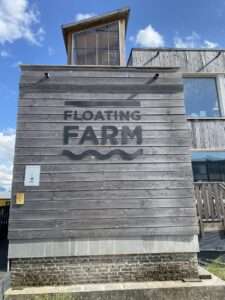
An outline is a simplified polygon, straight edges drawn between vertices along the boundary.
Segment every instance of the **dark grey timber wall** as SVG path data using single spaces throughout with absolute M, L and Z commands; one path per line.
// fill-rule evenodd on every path
M 20 84 L 20 98 L 18 112 L 13 183 L 13 196 L 10 216 L 9 237 L 11 241 L 22 240 L 54 240 L 78 238 L 125 238 L 155 236 L 192 236 L 197 233 L 195 209 L 192 197 L 192 179 L 190 150 L 191 144 L 191 136 L 184 114 L 183 88 L 181 75 L 176 68 L 144 68 L 120 67 L 110 68 L 59 66 L 22 66 L 22 74 Z M 129 140 L 129 144 L 121 144 L 120 137 L 117 144 L 95 145 L 90 141 L 78 146 L 78 141 L 86 126 L 92 126 L 100 142 L 101 126 L 117 126 L 120 134 L 124 125 L 132 129 L 141 125 L 143 140 L 138 145 L 135 138 Z M 104 110 L 140 111 L 141 119 L 126 121 L 86 121 L 64 120 L 64 111 L 76 109 L 65 105 L 66 101 L 79 101 L 77 109 L 80 113 L 87 109 L 91 111 Z M 94 150 L 104 154 L 119 149 L 129 154 L 139 151 L 137 157 L 130 160 L 124 159 L 120 152 L 114 152 L 110 158 L 102 160 L 97 158 L 93 152 L 79 160 L 73 160 L 62 151 L 66 151 L 79 154 L 87 150 Z M 23 185 L 25 165 L 41 165 L 40 187 L 27 187 Z M 63 134 L 64 126 L 79 126 L 78 137 L 72 138 L 69 145 L 64 145 Z M 15 204 L 15 192 L 25 192 L 25 203 L 22 207 Z M 94 107 L 93 102 L 98 106 L 97 101 L 104 102 L 104 107 Z M 47 72 L 50 74 L 48 80 L 43 74 Z M 158 79 L 154 80 L 155 74 L 159 74 Z M 87 107 L 82 107 L 85 102 Z

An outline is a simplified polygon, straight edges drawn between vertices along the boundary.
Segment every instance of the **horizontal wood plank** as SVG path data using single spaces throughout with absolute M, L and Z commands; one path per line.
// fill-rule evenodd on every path
M 100 91 L 96 93 L 90 93 L 87 89 L 82 93 L 79 92 L 73 93 L 67 90 L 65 93 L 55 93 L 53 90 L 52 94 L 41 91 L 36 91 L 35 93 L 29 92 L 20 95 L 20 101 L 27 99 L 33 100 L 38 99 L 53 101 L 58 100 L 64 101 L 69 100 L 81 100 L 85 101 L 96 100 L 131 100 L 129 99 L 138 100 L 158 100 L 156 101 L 163 100 L 179 100 L 184 102 L 183 96 L 183 92 L 179 92 L 177 91 L 174 93 L 155 94 L 145 93 L 137 94 L 139 93 L 132 93 L 128 91 L 127 93 L 120 93 L 120 92 L 113 94 L 114 93 Z
M 174 216 L 168 217 L 164 217 L 164 226 L 162 226 L 161 218 L 150 218 L 152 217 L 146 218 L 144 216 L 137 218 L 123 218 L 97 219 L 93 219 L 89 218 L 88 220 L 65 219 L 67 220 L 50 219 L 46 220 L 41 219 L 37 220 L 14 220 L 10 222 L 10 225 L 26 230 L 26 228 L 35 229 L 43 229 L 53 230 L 58 227 L 62 230 L 67 230 L 71 229 L 78 230 L 89 230 L 94 227 L 96 230 L 101 229 L 115 229 L 120 228 L 122 229 L 131 227 L 131 228 L 135 225 L 136 228 L 142 227 L 151 228 L 158 228 L 166 226 L 170 227 L 177 226 L 184 227 L 193 225 L 195 222 L 195 217 L 180 217 Z
M 22 155 L 16 155 L 15 158 L 16 159 L 15 164 L 21 164 L 25 165 L 34 164 L 43 165 L 48 164 L 52 164 L 56 165 L 61 164 L 65 165 L 67 164 L 71 164 L 71 159 L 65 156 L 44 155 L 26 155 L 28 156 Z M 156 163 L 154 164 L 163 163 L 186 163 L 190 162 L 190 158 L 191 158 L 190 154 L 184 155 L 180 154 L 180 155 L 176 154 L 166 155 L 160 155 L 141 155 L 135 159 L 131 161 L 125 161 L 131 163 Z M 121 157 L 117 155 L 112 156 L 109 160 L 101 160 L 95 159 L 90 155 L 81 160 L 86 163 L 88 168 L 88 164 L 108 164 L 109 162 L 112 164 L 116 164 L 120 163 L 125 164 Z M 79 160 L 72 161 L 74 165 L 79 165 L 82 161 Z
M 79 221 L 88 222 L 88 220 L 110 219 L 114 219 L 123 218 L 126 220 L 132 218 L 165 218 L 169 215 L 171 223 L 174 217 L 179 217 L 181 222 L 184 217 L 195 217 L 195 212 L 194 208 L 165 208 L 159 207 L 147 209 L 147 208 L 131 209 L 133 208 L 123 209 L 103 209 L 96 207 L 96 209 L 88 210 L 90 209 L 68 209 L 64 208 L 64 210 L 57 209 L 45 210 L 28 210 L 24 208 L 14 214 L 12 211 L 12 222 L 19 220 L 24 221 L 29 220 L 32 224 L 36 222 L 37 225 L 39 220 L 48 222 L 47 221 L 51 220 L 54 227 L 54 221 L 57 220 L 60 222 L 66 221 L 69 225 L 73 221 Z M 157 226 L 163 226 L 162 222 Z M 45 227 L 43 223 L 38 225 Z
M 92 85 L 108 85 L 112 86 L 117 85 L 157 85 L 167 85 L 171 84 L 172 85 L 182 83 L 182 78 L 177 76 L 175 77 L 171 76 L 166 76 L 160 77 L 156 80 L 152 82 L 152 79 L 155 74 L 153 74 L 148 77 L 114 77 L 110 76 L 100 77 L 96 77 L 93 75 L 92 77 L 88 76 L 83 77 L 65 76 L 53 76 L 52 74 L 48 80 L 44 79 L 43 74 L 39 77 L 30 76 L 22 77 L 20 86 L 22 87 L 30 85 L 35 86 L 39 86 L 60 85 L 64 84 L 67 85 L 76 85 L 80 86 L 85 85 L 85 86 Z
M 190 199 L 185 201 L 187 206 L 190 201 L 192 194 L 193 186 L 190 187 L 186 187 L 181 189 L 173 188 L 161 190 L 159 194 L 159 188 L 152 189 L 148 189 L 148 187 L 141 189 L 133 189 L 109 190 L 102 188 L 103 189 L 93 190 L 95 189 L 81 190 L 71 189 L 70 191 L 63 189 L 58 191 L 54 190 L 43 191 L 42 188 L 31 189 L 25 192 L 25 199 L 37 200 L 44 199 L 44 200 L 48 199 L 49 202 L 54 201 L 58 201 L 62 199 L 67 200 L 75 199 L 88 200 L 86 199 L 105 200 L 107 195 L 107 200 L 126 199 L 134 198 L 141 201 L 142 198 L 149 199 L 161 199 L 162 197 L 166 199 Z M 13 195 L 16 190 L 13 186 Z M 193 201 L 191 201 L 191 205 L 193 205 Z
M 122 230 L 118 229 L 112 229 L 108 228 L 106 229 L 100 228 L 102 229 L 91 228 L 88 230 L 64 230 L 60 229 L 50 230 L 20 230 L 16 229 L 13 231 L 9 231 L 9 236 L 8 234 L 10 240 L 17 240 L 32 239 L 37 240 L 62 239 L 62 236 L 64 239 L 77 238 L 93 238 L 91 239 L 105 238 L 107 235 L 107 238 L 131 238 L 135 237 L 164 236 L 185 235 L 189 236 L 194 234 L 198 234 L 198 226 L 194 225 L 195 226 L 184 226 L 180 227 L 176 225 L 172 227 L 166 226 L 167 227 L 153 228 L 149 227 L 123 228 Z
M 103 163 L 95 164 L 89 164 L 87 170 L 87 166 L 85 162 L 80 162 L 79 165 L 69 164 L 71 165 L 65 164 L 56 164 L 58 165 L 46 164 L 42 165 L 41 170 L 40 169 L 41 174 L 50 173 L 84 173 L 88 172 L 90 173 L 105 172 L 105 173 L 109 172 L 113 173 L 118 172 L 146 172 L 144 171 L 153 172 L 159 172 L 166 171 L 179 172 L 179 171 L 183 172 L 187 171 L 192 170 L 192 168 L 189 163 L 158 163 L 159 164 L 151 163 L 124 163 L 107 164 Z M 20 164 L 16 164 L 14 168 L 14 172 L 18 172 L 15 175 L 20 177 L 22 172 L 24 172 L 24 166 Z
M 208 51 L 200 49 L 161 49 L 156 58 L 155 56 L 158 50 L 159 49 L 149 49 L 146 51 L 143 49 L 133 49 L 131 57 L 133 64 L 137 67 L 154 67 L 158 66 L 165 67 L 174 66 L 179 67 L 181 72 L 184 73 L 224 73 L 225 55 L 224 51 L 218 51 L 217 49 L 211 50 L 213 49 L 208 50 Z
M 195 214 L 195 205 L 192 198 L 192 178 L 190 145 L 191 137 L 184 113 L 183 88 L 181 75 L 176 69 L 166 68 L 145 69 L 127 68 L 98 68 L 46 66 L 24 66 L 20 83 L 20 100 L 19 104 L 12 195 L 12 202 L 9 231 L 9 238 L 13 240 L 33 240 L 103 238 L 126 238 L 163 235 L 192 235 L 198 232 Z M 102 126 L 117 126 L 119 136 L 124 125 L 134 129 L 137 125 L 142 127 L 143 140 L 139 145 L 135 139 L 130 139 L 128 144 L 123 144 L 120 139 L 116 145 L 101 145 Z M 140 119 L 110 119 L 84 121 L 72 118 L 64 120 L 64 110 L 79 111 L 80 116 L 86 109 L 94 112 L 112 110 L 133 112 L 138 110 L 141 115 Z M 65 155 L 65 149 L 77 154 L 94 149 L 104 156 L 110 151 L 119 149 L 131 154 L 141 149 L 141 155 L 130 161 L 125 160 L 118 152 L 106 160 L 96 159 L 92 154 L 80 160 L 74 160 Z M 40 165 L 40 186 L 24 186 L 24 173 L 26 165 Z M 79 145 L 79 140 L 86 126 L 92 126 L 100 142 L 96 145 L 90 142 Z M 64 126 L 79 125 L 78 134 L 68 145 L 64 145 L 63 138 Z M 25 205 L 20 207 L 15 204 L 15 196 L 16 192 L 25 192 Z M 44 72 L 49 72 L 50 78 L 44 79 Z M 159 75 L 157 80 L 152 79 L 157 72 Z
M 81 100 L 76 97 L 74 97 L 74 99 L 69 98 L 69 99 L 64 98 L 60 99 L 54 98 L 45 98 L 39 97 L 41 98 L 25 98 L 20 100 L 19 107 L 24 107 L 24 108 L 28 107 L 33 109 L 34 107 L 39 108 L 40 113 L 46 113 L 46 110 L 43 110 L 43 108 L 49 109 L 49 110 L 53 109 L 57 108 L 55 109 L 63 108 L 64 106 L 65 101 L 72 101 Z M 158 108 L 163 107 L 161 108 L 178 107 L 183 107 L 183 99 L 171 99 L 170 100 L 166 99 L 151 99 L 151 97 L 144 99 L 139 99 L 137 100 L 141 102 L 141 106 L 139 109 L 141 112 L 146 110 L 142 108 Z M 119 101 L 123 99 L 124 98 L 118 99 L 114 99 L 105 98 L 99 100 L 102 101 L 113 101 L 117 100 Z M 86 100 L 90 101 L 90 98 Z M 23 112 L 22 110 L 19 111 Z
M 75 181 L 53 182 L 42 182 L 40 186 L 39 190 L 48 191 L 66 191 L 93 190 L 112 190 L 119 189 L 121 190 L 144 189 L 147 187 L 148 190 L 155 189 L 161 190 L 163 189 L 186 188 L 192 188 L 192 183 L 189 179 L 185 180 L 181 178 L 181 180 L 165 180 L 161 181 L 157 180 L 153 181 L 151 180 L 147 181 L 131 180 L 130 181 L 126 180 L 120 180 L 118 177 L 118 180 L 110 181 L 95 181 L 93 178 L 93 181 L 81 181 L 73 182 Z M 18 179 L 19 180 L 14 182 L 15 189 L 20 190 L 28 191 L 29 190 L 36 190 L 38 187 L 23 187 L 23 181 Z
M 74 209 L 92 210 L 101 209 L 134 209 L 161 208 L 194 208 L 194 203 L 191 199 L 191 197 L 187 197 L 182 199 L 178 198 L 171 198 L 155 199 L 151 197 L 136 198 L 134 197 L 120 198 L 116 198 L 109 200 L 104 199 L 102 200 L 98 199 L 94 199 L 94 197 L 81 199 L 77 198 L 73 196 L 68 199 L 60 198 L 55 198 L 58 200 L 51 200 L 47 197 L 43 198 L 35 198 L 32 194 L 28 197 L 26 194 L 26 202 L 23 211 L 27 212 L 31 210 L 53 210 Z M 15 213 L 15 218 L 17 216 Z M 29 217 L 29 213 L 27 216 Z
M 57 122 L 52 123 L 46 122 L 20 122 L 17 127 L 19 131 L 28 130 L 32 130 L 43 131 L 47 130 L 51 131 L 62 130 L 63 126 L 62 122 L 57 123 Z M 142 125 L 142 130 L 188 130 L 187 128 L 187 124 L 183 122 L 153 122 L 147 122 L 143 123 L 139 122 L 138 125 Z M 123 125 L 124 127 L 124 123 L 117 123 L 117 128 L 120 130 Z M 100 124 L 95 124 L 95 130 L 99 130 L 101 126 Z M 137 123 L 133 122 L 129 122 L 129 125 L 134 127 Z M 114 123 L 107 123 L 108 126 L 112 126 L 116 124 Z M 84 129 L 84 124 L 80 124 L 80 129 Z M 90 122 L 89 125 L 91 125 Z

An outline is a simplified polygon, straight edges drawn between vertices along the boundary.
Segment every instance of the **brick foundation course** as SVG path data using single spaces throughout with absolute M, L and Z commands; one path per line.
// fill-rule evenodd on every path
M 152 281 L 175 280 L 180 280 L 186 278 L 194 278 L 198 277 L 197 257 L 195 253 L 189 254 L 151 254 L 129 255 L 99 256 L 71 257 L 56 257 L 34 258 L 22 258 L 10 260 L 11 278 L 12 286 L 15 287 L 57 285 L 65 285 L 89 283 L 129 282 L 130 281 Z

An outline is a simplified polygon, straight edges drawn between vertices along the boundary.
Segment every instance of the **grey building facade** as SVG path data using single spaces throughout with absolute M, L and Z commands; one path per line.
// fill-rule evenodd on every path
M 197 277 L 198 227 L 196 211 L 196 192 L 203 197 L 202 186 L 205 193 L 216 194 L 223 185 L 223 175 L 224 136 L 224 69 L 225 59 L 223 50 L 157 49 L 133 49 L 126 66 L 124 59 L 125 44 L 124 40 L 129 10 L 125 9 L 105 15 L 62 27 L 68 56 L 68 66 L 53 66 L 25 65 L 21 67 L 20 95 L 18 115 L 12 203 L 10 217 L 9 236 L 10 242 L 9 261 L 13 286 L 68 284 L 95 282 L 158 280 L 180 279 Z M 196 185 L 193 194 L 193 174 Z

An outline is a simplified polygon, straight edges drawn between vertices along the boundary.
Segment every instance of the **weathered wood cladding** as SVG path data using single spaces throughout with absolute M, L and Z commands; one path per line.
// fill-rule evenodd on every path
M 215 119 L 211 118 L 213 119 L 189 119 L 188 122 L 192 132 L 192 145 L 193 149 L 204 150 L 217 150 L 224 151 L 225 147 L 225 119 L 223 118 L 219 119 Z
M 201 76 L 204 72 L 204 76 L 213 76 L 218 73 L 224 74 L 225 66 L 225 50 L 209 49 L 168 49 L 133 49 L 129 59 L 129 65 L 140 67 L 146 66 L 155 68 L 156 66 L 165 67 L 173 66 L 180 67 L 180 70 L 184 75 L 193 74 L 189 76 Z M 199 118 L 188 119 L 189 127 L 191 128 L 192 136 L 192 148 L 196 150 L 207 150 L 224 151 L 225 147 L 225 121 L 224 117 L 212 118 L 201 117 Z M 225 102 L 223 98 L 221 102 Z M 222 105 L 222 113 L 223 111 L 223 103 Z
M 176 68 L 121 68 L 77 67 L 23 66 L 20 87 L 20 99 L 18 111 L 13 187 L 13 196 L 17 192 L 25 192 L 25 205 L 17 207 L 13 198 L 10 218 L 9 239 L 14 240 L 45 239 L 50 240 L 72 238 L 116 238 L 167 235 L 192 235 L 198 233 L 192 196 L 192 179 L 190 149 L 191 143 L 191 135 L 184 115 L 183 90 L 181 75 Z M 79 126 L 78 135 L 88 126 L 92 126 L 99 141 L 102 137 L 102 125 L 117 126 L 119 137 L 127 124 L 131 127 L 141 126 L 143 138 L 142 143 L 138 145 L 133 138 L 125 145 L 121 139 L 114 146 L 109 143 L 93 145 L 91 141 L 78 145 L 78 137 L 74 137 L 69 145 L 63 144 L 63 129 L 65 125 Z M 99 110 L 122 110 L 139 111 L 140 119 L 127 121 L 123 120 L 91 121 L 75 119 L 64 120 L 65 101 L 78 101 L 80 105 L 86 102 L 88 109 L 95 113 Z M 94 149 L 105 155 L 110 151 L 122 150 L 130 154 L 142 148 L 143 154 L 131 160 L 123 160 L 119 152 L 104 160 L 99 160 L 89 155 L 80 160 L 74 160 L 62 155 L 62 150 L 81 152 Z M 41 186 L 33 187 L 23 186 L 25 165 L 41 165 Z M 125 105 L 122 107 L 115 104 L 124 101 Z M 157 80 L 152 80 L 156 74 L 160 74 Z M 90 106 L 91 101 L 95 102 L 97 107 Z M 83 112 L 84 108 L 78 107 L 79 113 Z M 43 75 L 49 72 L 49 80 Z M 99 108 L 101 100 L 105 107 Z M 135 100 L 139 103 L 137 108 Z
M 181 72 L 186 73 L 190 72 L 191 73 L 224 73 L 225 65 L 225 50 L 209 49 L 205 50 L 201 49 L 153 49 L 136 49 L 136 48 L 132 50 L 129 60 L 129 65 L 143 67 L 143 66 L 150 67 L 168 67 L 172 66 L 180 67 Z

